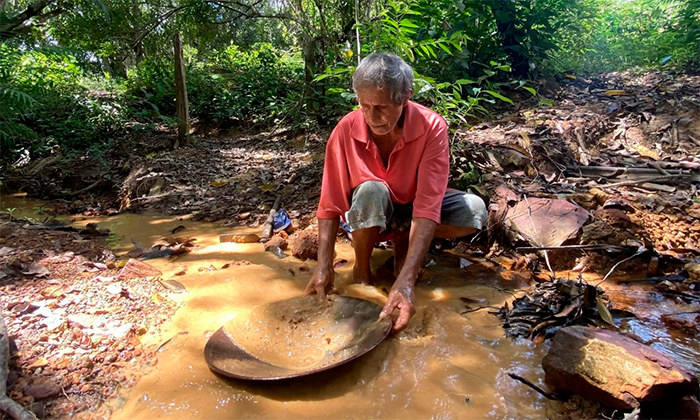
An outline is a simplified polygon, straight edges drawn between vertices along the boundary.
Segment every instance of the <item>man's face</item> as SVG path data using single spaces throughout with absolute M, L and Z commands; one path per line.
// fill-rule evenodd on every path
M 399 105 L 392 101 L 388 91 L 375 88 L 364 88 L 357 91 L 358 101 L 362 112 L 372 134 L 376 136 L 381 136 L 389 134 L 394 130 L 402 114 L 404 105 L 405 106 L 409 98 Z

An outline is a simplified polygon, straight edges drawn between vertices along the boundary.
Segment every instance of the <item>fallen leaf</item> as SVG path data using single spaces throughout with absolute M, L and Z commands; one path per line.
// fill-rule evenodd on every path
M 272 184 L 265 184 L 261 186 L 260 185 L 260 190 L 265 191 L 273 191 L 276 189 L 276 185 Z
M 43 277 L 49 275 L 49 270 L 42 265 L 36 262 L 32 262 L 26 269 L 20 270 L 21 274 L 38 277 Z
M 227 185 L 232 181 L 229 179 L 217 179 L 219 180 L 214 180 L 210 182 L 210 185 L 214 187 L 222 187 Z
M 182 293 L 186 292 L 186 290 L 185 286 L 181 283 L 175 280 L 161 280 L 160 282 L 166 289 L 175 293 Z
M 162 303 L 164 299 L 161 295 L 157 293 L 153 293 L 151 296 L 151 300 L 154 304 L 159 305 Z
M 179 225 L 171 231 L 171 234 L 175 234 L 181 231 L 186 230 L 186 227 L 182 225 Z
M 631 94 L 624 90 L 606 90 L 604 93 L 604 95 L 609 96 L 628 96 Z
M 44 357 L 42 357 L 36 360 L 28 366 L 26 367 L 29 369 L 34 369 L 47 366 L 48 364 L 48 360 Z
M 597 299 L 596 297 L 596 304 L 598 311 L 599 314 L 602 320 L 612 326 L 615 326 L 610 312 L 605 304 L 599 296 Z
M 41 295 L 46 298 L 57 298 L 63 295 L 64 293 L 62 286 L 58 285 L 53 285 L 55 286 L 51 286 L 47 287 L 41 291 Z
M 118 274 L 117 279 L 122 280 L 138 277 L 157 276 L 162 275 L 162 272 L 156 268 L 148 264 L 138 260 L 130 258 L 127 263 Z

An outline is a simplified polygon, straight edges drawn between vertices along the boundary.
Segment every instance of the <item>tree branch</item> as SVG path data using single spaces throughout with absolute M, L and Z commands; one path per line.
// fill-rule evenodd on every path
M 0 22 L 0 41 L 11 38 L 17 35 L 16 30 L 32 18 L 41 14 L 41 11 L 56 0 L 38 0 L 28 6 L 27 9 L 18 15 L 11 17 Z

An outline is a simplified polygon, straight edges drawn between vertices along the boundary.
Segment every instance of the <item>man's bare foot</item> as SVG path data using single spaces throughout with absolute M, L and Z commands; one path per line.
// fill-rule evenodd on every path
M 357 266 L 357 263 L 353 268 L 353 279 L 355 283 L 361 283 L 365 285 L 369 285 L 374 284 L 376 280 L 375 276 L 371 273 L 371 268 L 367 268 L 363 269 Z

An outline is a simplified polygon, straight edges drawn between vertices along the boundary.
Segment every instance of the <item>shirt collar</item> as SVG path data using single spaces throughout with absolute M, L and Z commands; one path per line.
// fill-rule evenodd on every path
M 403 137 L 405 142 L 409 142 L 418 138 L 425 133 L 425 122 L 422 114 L 415 103 L 409 101 L 404 109 L 404 120 Z M 359 109 L 356 111 L 358 115 L 352 128 L 351 135 L 353 138 L 364 143 L 368 143 L 370 138 L 370 133 L 369 128 L 362 113 Z

